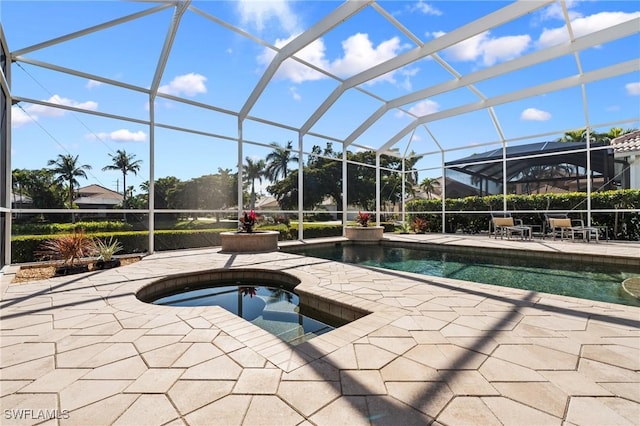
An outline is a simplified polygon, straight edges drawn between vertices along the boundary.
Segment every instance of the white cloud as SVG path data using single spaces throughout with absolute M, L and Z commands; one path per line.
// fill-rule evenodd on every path
M 555 2 L 549 6 L 542 11 L 542 19 L 557 19 L 564 20 L 564 15 L 561 7 L 559 3 Z M 565 3 L 570 19 L 574 19 L 580 17 L 581 15 L 580 13 L 571 9 L 578 4 L 578 0 L 565 0 Z
M 236 2 L 237 8 L 239 14 L 243 25 L 251 25 L 259 31 L 263 31 L 269 22 L 275 22 L 283 29 L 289 33 L 298 32 L 300 29 L 297 16 L 292 11 L 287 0 L 240 0 Z
M 142 142 L 146 141 L 146 135 L 143 131 L 139 131 L 133 132 L 126 129 L 120 129 L 110 133 L 110 138 L 115 141 L 127 141 Z
M 297 83 L 325 78 L 323 74 L 316 71 L 291 59 L 287 59 L 280 66 L 276 74 L 278 78 L 290 80 Z M 317 39 L 296 54 L 298 58 L 324 69 L 328 69 L 329 65 L 325 58 L 325 46 L 322 39 Z M 269 64 L 276 54 L 272 49 L 265 48 L 262 53 L 257 59 L 258 63 L 265 67 Z M 275 43 L 275 47 L 282 48 L 298 35 L 293 35 L 286 39 L 277 39 Z
M 168 84 L 159 87 L 158 91 L 167 94 L 178 96 L 183 95 L 190 96 L 194 96 L 201 93 L 206 93 L 207 89 L 205 85 L 207 78 L 202 75 L 194 73 L 189 73 L 183 75 L 177 76 Z
M 32 120 L 37 120 L 37 116 L 31 116 L 31 117 L 20 108 L 16 106 L 12 106 L 11 111 L 11 123 L 14 128 L 17 128 L 32 122 Z
M 421 101 L 414 105 L 409 108 L 408 111 L 416 116 L 420 117 L 438 112 L 440 110 L 440 106 L 437 102 L 427 99 L 422 101 Z M 395 116 L 400 117 L 405 115 L 404 113 L 400 112 Z
M 635 18 L 640 17 L 640 12 L 629 13 L 621 12 L 603 12 L 584 17 L 579 17 L 571 21 L 571 25 L 575 38 L 579 37 Z M 543 31 L 537 43 L 540 48 L 556 45 L 568 41 L 568 32 L 566 26 L 562 26 L 556 28 L 546 29 Z
M 343 55 L 331 62 L 326 56 L 326 48 L 323 39 L 317 39 L 303 49 L 296 53 L 296 57 L 340 77 L 348 77 L 394 57 L 405 48 L 397 36 L 384 41 L 375 47 L 370 40 L 368 34 L 358 33 L 351 36 L 342 42 Z M 324 74 L 318 72 L 292 59 L 288 59 L 281 64 L 276 74 L 278 78 L 285 79 L 298 83 L 326 78 Z M 257 59 L 262 66 L 267 66 L 276 54 L 273 50 L 265 48 L 262 53 Z M 393 73 L 389 73 L 369 82 L 371 84 L 381 81 L 395 82 Z M 290 38 L 276 40 L 275 46 L 281 48 L 297 36 L 293 34 Z
M 407 91 L 411 91 L 412 90 L 412 86 L 411 77 L 415 76 L 419 71 L 419 68 L 415 67 L 414 68 L 408 67 L 400 69 L 400 74 L 404 77 L 401 83 L 400 82 L 400 87 L 401 87 Z
M 87 89 L 91 89 L 103 85 L 103 83 L 98 81 L 89 79 L 87 82 L 86 87 Z
M 55 94 L 46 101 L 50 103 L 58 105 L 68 106 L 95 111 L 98 109 L 98 104 L 93 101 L 79 102 L 71 99 L 65 98 Z M 43 105 L 33 104 L 25 109 L 31 114 L 39 116 L 45 116 L 56 117 L 63 116 L 67 111 L 63 109 L 55 108 Z
M 444 50 L 444 55 L 447 59 L 461 61 L 475 61 L 480 60 L 485 66 L 489 66 L 521 56 L 529 46 L 532 38 L 528 35 L 517 35 L 498 37 L 491 37 L 490 32 L 484 32 L 454 45 Z M 444 33 L 440 32 L 436 32 L 432 34 L 436 37 L 441 37 Z
M 133 132 L 129 130 L 125 129 L 121 129 L 111 132 L 103 132 L 95 134 L 87 134 L 85 137 L 90 140 L 95 140 L 99 139 L 104 141 L 109 140 L 117 142 L 142 142 L 146 141 L 147 137 L 146 133 L 142 131 Z
M 62 109 L 36 104 L 32 104 L 24 108 L 24 112 L 22 109 L 16 107 L 12 107 L 12 125 L 19 127 L 33 121 L 37 121 L 41 117 L 60 117 L 66 114 L 69 111 Z M 64 98 L 56 94 L 47 99 L 46 101 L 52 104 L 68 106 L 94 111 L 98 110 L 98 103 L 94 101 L 79 102 L 71 99 Z
M 413 12 L 417 11 L 426 15 L 441 16 L 442 12 L 430 4 L 423 1 L 424 0 L 419 0 L 418 2 L 411 6 L 408 11 Z
M 342 58 L 337 59 L 331 63 L 331 71 L 335 74 L 342 77 L 347 77 L 363 71 L 366 69 L 388 60 L 396 56 L 403 49 L 399 37 L 394 37 L 388 40 L 383 41 L 375 48 L 366 33 L 357 33 L 342 42 L 344 54 Z M 394 83 L 393 74 L 389 73 L 378 78 L 375 81 L 385 80 Z
M 625 85 L 625 87 L 627 94 L 634 96 L 640 96 L 640 82 L 632 82 L 634 83 L 629 83 Z
M 289 89 L 293 99 L 297 101 L 301 101 L 301 97 L 297 90 L 295 86 L 291 86 Z
M 483 61 L 484 65 L 489 66 L 493 65 L 498 62 L 506 61 L 521 56 L 531 42 L 531 37 L 528 35 L 520 35 L 518 36 L 508 36 L 488 39 L 482 46 L 483 55 Z
M 535 108 L 528 108 L 523 110 L 521 114 L 520 119 L 526 121 L 547 121 L 552 118 L 550 112 L 540 110 Z

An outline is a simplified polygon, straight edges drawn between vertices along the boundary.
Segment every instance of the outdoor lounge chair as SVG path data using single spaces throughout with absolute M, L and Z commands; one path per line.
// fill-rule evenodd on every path
M 490 237 L 492 234 L 496 240 L 499 235 L 502 240 L 506 236 L 509 240 L 514 234 L 519 235 L 521 239 L 532 239 L 532 228 L 523 224 L 522 220 L 511 217 L 510 213 L 492 213 L 489 233 Z
M 546 221 L 545 224 L 545 231 L 543 235 L 550 233 L 554 241 L 559 235 L 561 240 L 567 239 L 570 237 L 573 242 L 575 240 L 576 235 L 582 235 L 582 239 L 585 240 L 590 238 L 592 233 L 592 228 L 584 226 L 584 222 L 580 219 L 570 219 L 567 214 L 545 214 Z

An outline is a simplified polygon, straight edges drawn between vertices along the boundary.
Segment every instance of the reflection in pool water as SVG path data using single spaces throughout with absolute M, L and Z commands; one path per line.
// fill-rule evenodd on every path
M 398 248 L 381 245 L 346 245 L 314 246 L 283 248 L 282 251 L 361 265 L 373 266 L 428 275 L 556 294 L 634 306 L 640 306 L 640 301 L 624 292 L 621 288 L 622 281 L 631 276 L 640 276 L 640 267 L 635 267 L 622 265 L 612 266 L 541 259 L 514 257 L 507 255 L 495 256 L 455 253 L 447 250 Z
M 213 285 L 208 287 L 204 284 L 195 289 L 179 292 L 154 300 L 153 304 L 172 306 L 219 306 L 247 320 L 291 344 L 296 345 L 334 329 L 334 327 L 304 315 L 300 313 L 299 300 L 297 295 L 281 288 L 251 285 Z

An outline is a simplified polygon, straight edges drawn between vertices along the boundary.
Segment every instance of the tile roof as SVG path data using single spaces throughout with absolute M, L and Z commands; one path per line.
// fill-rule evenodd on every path
M 611 141 L 611 145 L 616 153 L 636 151 L 640 151 L 640 130 L 636 130 L 616 138 Z

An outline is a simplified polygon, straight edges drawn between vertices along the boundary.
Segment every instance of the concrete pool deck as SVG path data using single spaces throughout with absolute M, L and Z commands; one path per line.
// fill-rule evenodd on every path
M 216 248 L 151 254 L 134 264 L 110 270 L 24 283 L 11 283 L 11 271 L 2 275 L 0 364 L 2 424 L 231 425 L 447 424 L 513 425 L 534 424 L 596 425 L 637 424 L 640 414 L 640 308 L 392 271 L 385 271 L 277 252 L 258 254 L 223 254 Z M 177 274 L 192 274 L 222 268 L 258 268 L 285 272 L 300 279 L 303 290 L 314 297 L 318 307 L 350 312 L 364 310 L 371 314 L 293 348 L 253 325 L 217 307 L 177 308 L 148 305 L 135 299 L 135 292 L 148 283 Z M 486 236 L 384 234 L 389 240 L 533 251 L 611 258 L 619 262 L 640 263 L 639 243 L 577 243 L 543 240 L 492 240 Z

